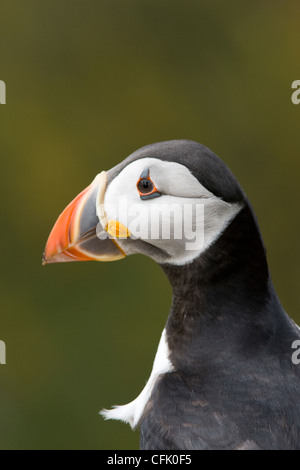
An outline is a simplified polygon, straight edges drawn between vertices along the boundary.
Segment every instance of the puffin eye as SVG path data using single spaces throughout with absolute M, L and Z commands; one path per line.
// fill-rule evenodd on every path
M 150 180 L 149 172 L 150 174 L 149 169 L 145 169 L 142 173 L 137 183 L 137 189 L 142 200 L 147 199 L 149 199 L 160 196 L 161 194 L 157 189 L 155 185 L 151 179 Z
M 138 183 L 137 187 L 138 187 L 139 192 L 142 194 L 148 194 L 152 192 L 154 188 L 154 186 L 153 182 L 149 179 L 141 179 Z

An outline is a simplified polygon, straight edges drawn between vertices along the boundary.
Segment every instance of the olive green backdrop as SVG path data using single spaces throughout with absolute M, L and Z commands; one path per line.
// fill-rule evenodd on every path
M 2 0 L 0 7 L 0 78 L 7 84 L 7 104 L 0 107 L 1 213 L 1 260 L 0 339 L 7 343 L 7 365 L 0 365 L 0 449 L 133 449 L 138 447 L 140 433 L 119 422 L 106 422 L 97 414 L 101 408 L 129 402 L 138 395 L 149 375 L 159 339 L 170 307 L 171 290 L 160 268 L 152 261 L 141 256 L 134 256 L 115 263 L 74 263 L 41 267 L 41 259 L 46 239 L 59 213 L 101 170 L 111 168 L 140 146 L 157 141 L 180 138 L 194 139 L 208 146 L 224 159 L 242 184 L 256 211 L 267 248 L 269 263 L 275 287 L 287 312 L 299 323 L 299 205 L 300 107 L 291 103 L 292 81 L 300 79 L 299 38 L 300 1 L 280 1 L 98 0 Z

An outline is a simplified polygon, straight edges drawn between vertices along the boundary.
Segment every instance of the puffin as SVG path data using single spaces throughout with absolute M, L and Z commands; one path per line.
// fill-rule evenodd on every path
M 105 419 L 116 419 L 130 424 L 133 429 L 140 427 L 140 449 L 145 450 L 273 450 L 300 449 L 300 364 L 293 360 L 294 345 L 300 345 L 300 330 L 282 306 L 273 286 L 266 257 L 266 251 L 254 212 L 245 193 L 229 168 L 213 151 L 198 142 L 187 140 L 172 140 L 148 145 L 136 151 L 112 169 L 99 173 L 90 185 L 79 194 L 59 216 L 50 234 L 44 251 L 43 264 L 86 260 L 113 261 L 135 253 L 147 255 L 161 266 L 172 287 L 172 304 L 158 346 L 150 376 L 143 390 L 132 402 L 101 411 Z

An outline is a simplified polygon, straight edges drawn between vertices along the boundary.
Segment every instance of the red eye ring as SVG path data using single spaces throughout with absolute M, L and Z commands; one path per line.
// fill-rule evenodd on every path
M 139 193 L 141 199 L 149 199 L 151 198 L 160 196 L 161 194 L 157 189 L 155 185 L 149 176 L 149 172 L 148 170 L 147 175 L 144 176 L 144 171 L 143 173 L 139 179 L 137 183 L 137 189 Z
M 147 178 L 142 178 L 144 179 L 140 179 L 137 185 L 139 193 L 142 195 L 146 194 L 150 194 L 152 193 L 154 189 L 154 185 L 152 181 L 151 180 Z

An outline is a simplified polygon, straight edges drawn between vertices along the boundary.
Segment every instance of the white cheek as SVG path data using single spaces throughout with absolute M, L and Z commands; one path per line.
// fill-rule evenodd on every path
M 156 159 L 146 158 L 134 162 L 129 165 L 111 182 L 106 191 L 104 203 L 105 212 L 108 220 L 117 220 L 129 229 L 132 238 L 141 239 L 149 244 L 161 249 L 168 254 L 170 263 L 179 265 L 189 263 L 210 246 L 221 234 L 240 210 L 242 206 L 237 204 L 229 204 L 218 198 L 204 188 L 189 172 L 185 167 L 176 163 L 163 162 Z M 176 189 L 177 195 L 163 195 L 157 198 L 141 200 L 137 187 L 137 183 L 142 172 L 145 168 L 150 168 L 150 176 L 158 190 L 167 188 L 170 193 Z M 156 259 L 157 263 L 165 260 Z M 127 246 L 123 246 L 125 253 Z
M 229 204 L 217 198 L 199 200 L 203 203 L 202 208 L 203 209 L 196 218 L 196 224 L 193 228 L 192 232 L 195 236 L 194 240 L 190 241 L 185 241 L 184 246 L 178 246 L 179 249 L 174 253 L 169 263 L 176 265 L 183 265 L 191 262 L 203 252 L 217 240 L 234 218 L 240 211 L 243 206 L 239 204 Z
M 128 196 L 124 195 L 117 196 L 114 191 L 110 191 L 105 198 L 105 210 L 108 220 L 117 220 L 129 230 L 132 238 L 140 238 L 145 239 L 149 238 L 149 224 L 147 206 L 146 209 L 142 200 L 141 202 L 139 195 L 132 195 Z

